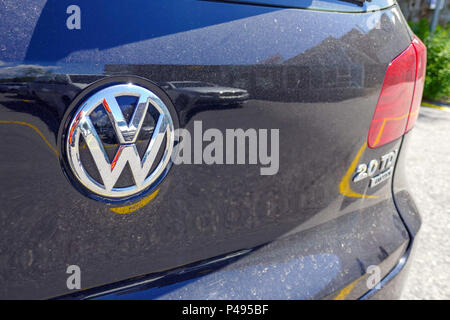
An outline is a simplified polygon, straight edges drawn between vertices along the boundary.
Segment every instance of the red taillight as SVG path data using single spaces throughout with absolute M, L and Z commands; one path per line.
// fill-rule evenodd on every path
M 368 147 L 373 148 L 378 147 L 386 144 L 400 137 L 414 126 L 420 105 L 425 77 L 426 55 L 426 48 L 420 40 L 415 37 L 412 43 L 398 56 L 390 63 L 387 69 L 381 91 L 369 130 L 368 141 Z
M 412 129 L 418 116 L 419 110 L 421 103 L 424 86 L 425 80 L 426 67 L 427 57 L 427 50 L 424 44 L 419 38 L 415 37 L 413 40 L 413 45 L 415 49 L 416 53 L 416 78 L 414 94 L 409 117 L 406 129 L 406 133 L 407 132 Z

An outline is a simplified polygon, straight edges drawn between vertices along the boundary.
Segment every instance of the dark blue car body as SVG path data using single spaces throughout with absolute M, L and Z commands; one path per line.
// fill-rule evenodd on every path
M 218 1 L 179 0 L 128 1 L 5 0 L 0 3 L 0 191 L 0 299 L 90 298 L 111 299 L 325 299 L 398 298 L 420 223 L 420 217 L 405 183 L 403 160 L 410 133 L 375 150 L 366 146 L 368 131 L 389 63 L 412 43 L 413 35 L 395 2 L 382 0 L 368 2 L 328 0 Z M 202 121 L 204 128 L 276 128 L 280 130 L 280 166 L 277 175 L 261 176 L 257 167 L 249 165 L 174 165 L 159 186 L 157 195 L 145 204 L 139 198 L 123 203 L 96 200 L 81 192 L 65 169 L 61 133 L 77 98 L 111 76 L 144 78 L 168 94 L 178 114 L 179 126 L 193 132 L 194 121 Z M 173 94 L 163 84 L 176 81 L 197 81 L 240 90 L 249 95 L 245 103 L 196 103 L 195 93 Z M 373 188 L 351 182 L 357 163 L 365 163 L 398 149 L 392 178 Z M 68 265 L 78 265 L 81 270 L 81 290 L 69 290 L 66 285 Z M 67 7 L 77 4 L 81 10 L 81 29 L 67 29 Z M 380 269 L 378 286 L 370 287 L 369 265 Z

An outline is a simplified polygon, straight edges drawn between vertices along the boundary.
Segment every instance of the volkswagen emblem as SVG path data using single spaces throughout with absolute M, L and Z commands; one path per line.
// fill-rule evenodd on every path
M 112 83 L 91 94 L 86 95 L 78 103 L 76 112 L 72 114 L 67 126 L 64 137 L 65 155 L 69 168 L 75 178 L 81 185 L 95 196 L 115 200 L 129 199 L 149 191 L 164 178 L 169 168 L 171 155 L 174 145 L 174 124 L 168 107 L 154 91 L 134 83 Z

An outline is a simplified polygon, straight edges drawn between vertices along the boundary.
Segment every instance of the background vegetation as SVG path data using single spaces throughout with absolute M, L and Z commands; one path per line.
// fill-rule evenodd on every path
M 444 26 L 438 25 L 436 29 L 432 34 L 429 30 L 431 28 L 427 19 L 423 19 L 416 22 L 409 22 L 410 25 L 413 31 L 424 43 L 427 47 L 427 65 L 425 86 L 423 96 L 428 99 L 435 100 L 443 100 L 448 102 L 450 99 L 450 26 L 448 23 Z

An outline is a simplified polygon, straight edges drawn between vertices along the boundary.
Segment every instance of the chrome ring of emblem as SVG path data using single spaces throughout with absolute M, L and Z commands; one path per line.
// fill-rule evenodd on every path
M 117 84 L 100 90 L 86 100 L 76 112 L 68 128 L 66 142 L 66 149 L 68 161 L 71 169 L 76 177 L 84 187 L 96 194 L 105 197 L 117 199 L 129 197 L 137 194 L 148 188 L 163 175 L 169 163 L 174 144 L 174 125 L 168 108 L 159 97 L 146 88 L 132 84 Z M 101 140 L 90 118 L 90 114 L 102 103 L 118 139 L 119 147 L 114 159 L 110 162 Z M 155 108 L 159 114 L 154 130 L 144 155 L 141 160 L 135 144 L 149 107 Z M 79 143 L 82 135 L 91 154 L 102 180 L 103 184 L 93 179 L 83 166 L 80 156 Z M 126 121 L 116 98 L 122 96 L 134 96 L 139 98 L 129 123 Z M 127 162 L 131 169 L 135 185 L 124 187 L 114 187 Z M 153 171 L 148 174 L 161 148 L 165 148 L 159 162 Z M 162 146 L 165 136 L 167 142 Z

